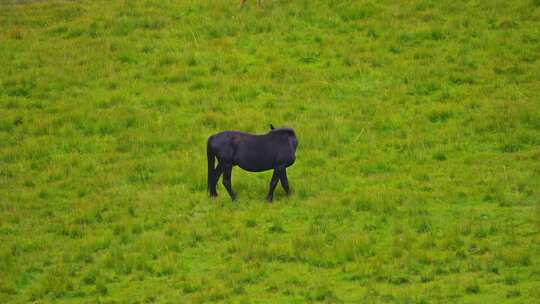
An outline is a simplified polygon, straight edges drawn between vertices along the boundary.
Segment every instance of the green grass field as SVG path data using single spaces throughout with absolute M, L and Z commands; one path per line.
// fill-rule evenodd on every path
M 161 1 L 4 1 L 0 1 L 0 303 L 308 303 L 540 303 L 540 0 L 507 1 L 306 1 L 263 0 L 260 8 L 252 0 L 241 8 L 238 1 Z M 220 182 L 217 200 L 209 199 L 206 190 L 206 137 L 218 131 L 231 129 L 257 133 L 268 132 L 268 124 L 293 126 L 299 138 L 296 164 L 287 171 L 294 194 L 287 198 L 279 185 L 272 205 L 264 202 L 271 173 L 247 173 L 235 167 L 232 184 L 240 197 L 232 203 Z

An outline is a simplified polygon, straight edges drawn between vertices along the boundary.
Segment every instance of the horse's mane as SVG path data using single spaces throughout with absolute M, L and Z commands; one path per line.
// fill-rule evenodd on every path
M 288 127 L 278 127 L 280 128 L 275 128 L 270 131 L 270 133 L 278 133 L 276 132 L 283 133 L 287 133 L 292 134 L 294 135 L 295 133 L 293 129 Z

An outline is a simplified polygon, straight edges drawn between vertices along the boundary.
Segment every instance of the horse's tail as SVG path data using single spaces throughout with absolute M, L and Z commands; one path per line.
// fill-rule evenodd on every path
M 215 169 L 215 155 L 211 147 L 211 136 L 208 140 L 207 145 L 207 149 L 208 169 L 208 189 L 211 190 L 211 186 L 213 182 Z

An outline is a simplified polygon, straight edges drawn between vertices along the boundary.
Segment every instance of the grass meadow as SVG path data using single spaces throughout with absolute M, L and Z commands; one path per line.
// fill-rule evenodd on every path
M 503 1 L 351 1 L 263 0 L 260 8 L 251 0 L 241 7 L 233 0 L 22 1 L 0 0 L 0 303 L 9 303 L 439 303 L 540 303 L 540 0 Z M 299 138 L 296 164 L 287 171 L 294 194 L 287 198 L 279 185 L 272 204 L 264 203 L 271 172 L 249 173 L 233 169 L 233 186 L 240 197 L 233 203 L 220 183 L 216 200 L 209 199 L 206 190 L 206 137 L 218 131 L 231 129 L 257 133 L 268 132 L 268 124 L 293 126 Z

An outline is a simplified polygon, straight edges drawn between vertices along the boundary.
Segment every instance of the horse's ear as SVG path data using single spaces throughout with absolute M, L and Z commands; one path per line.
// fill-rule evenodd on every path
M 271 130 L 274 130 L 274 126 L 271 124 L 269 125 Z

